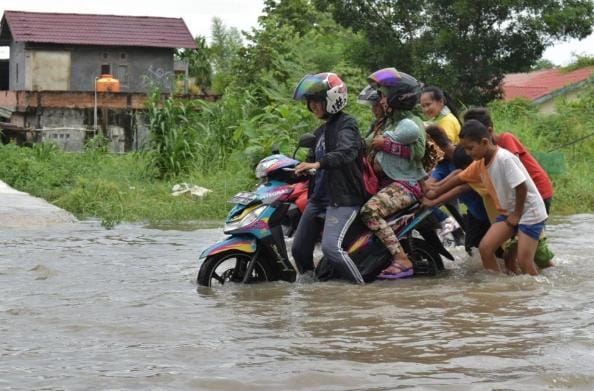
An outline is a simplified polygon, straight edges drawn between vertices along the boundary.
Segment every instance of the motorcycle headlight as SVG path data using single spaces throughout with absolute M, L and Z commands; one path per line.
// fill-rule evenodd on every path
M 257 220 L 267 207 L 267 205 L 260 205 L 252 209 L 246 209 L 246 211 L 240 215 L 225 223 L 223 230 L 225 234 L 229 234 L 236 230 L 243 228 L 252 224 Z
M 267 172 L 269 168 L 275 164 L 276 164 L 277 160 L 278 159 L 271 159 L 269 160 L 264 160 L 260 162 L 257 166 L 255 170 L 255 174 L 258 179 L 261 179 L 267 176 Z

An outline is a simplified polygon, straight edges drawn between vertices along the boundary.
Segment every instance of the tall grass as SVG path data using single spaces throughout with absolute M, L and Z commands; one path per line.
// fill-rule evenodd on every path
M 56 149 L 50 154 L 40 154 L 37 149 L 19 147 L 10 144 L 0 147 L 0 158 L 4 163 L 0 168 L 0 178 L 11 186 L 41 198 L 71 212 L 80 219 L 99 218 L 104 226 L 109 227 L 122 221 L 139 221 L 160 224 L 169 222 L 220 219 L 227 213 L 229 206 L 226 201 L 236 192 L 254 187 L 255 181 L 253 176 L 241 167 L 231 167 L 227 170 L 208 175 L 197 171 L 172 179 L 161 180 L 147 174 L 145 167 L 149 162 L 149 155 L 136 153 L 121 154 L 98 153 L 94 151 L 87 151 L 80 153 L 68 153 Z M 170 194 L 173 185 L 180 182 L 186 182 L 202 186 L 213 191 L 201 200 L 186 195 L 175 197 Z M 46 151 L 52 147 L 42 147 Z
M 305 107 L 287 99 L 271 102 L 269 98 L 263 98 L 263 91 L 229 90 L 220 101 L 210 102 L 201 100 L 191 101 L 183 101 L 170 97 L 161 103 L 159 91 L 153 91 L 148 107 L 148 112 L 151 135 L 151 149 L 149 153 L 149 170 L 155 171 L 160 179 L 175 178 L 197 170 L 203 173 L 213 173 L 227 169 L 230 165 L 253 166 L 262 158 L 270 153 L 274 146 L 288 152 L 295 144 L 301 134 L 311 130 L 318 125 Z
M 229 210 L 227 200 L 235 193 L 253 188 L 257 184 L 252 170 L 256 162 L 270 153 L 274 144 L 287 154 L 291 153 L 300 135 L 313 129 L 319 125 L 304 105 L 281 97 L 290 96 L 285 90 L 265 104 L 261 94 L 244 91 L 229 95 L 217 102 L 178 101 L 174 99 L 161 102 L 155 99 L 149 110 L 151 128 L 155 133 L 151 151 L 118 155 L 108 153 L 104 139 L 92 139 L 83 153 L 69 153 L 61 151 L 52 144 L 39 144 L 31 148 L 22 148 L 12 144 L 0 146 L 0 178 L 15 188 L 45 199 L 73 213 L 79 218 L 99 218 L 107 228 L 121 221 L 142 221 L 156 224 L 197 220 L 222 219 Z M 529 150 L 546 152 L 594 131 L 594 87 L 585 90 L 579 101 L 559 102 L 558 114 L 543 117 L 527 101 L 495 102 L 491 106 L 496 132 L 509 131 L 517 135 Z M 594 136 L 558 150 L 564 155 L 567 167 L 563 173 L 552 176 L 555 187 L 553 210 L 555 214 L 594 211 L 594 172 L 591 168 L 590 157 L 594 155 Z M 188 196 L 172 197 L 171 190 L 175 183 L 191 183 L 211 189 L 212 193 L 200 200 Z M 360 123 L 361 133 L 365 132 L 370 109 L 351 104 L 348 110 L 365 119 Z
M 160 91 L 155 88 L 150 92 L 147 106 L 150 134 L 150 166 L 156 173 L 159 178 L 174 177 L 189 172 L 193 168 L 198 157 L 199 145 L 198 133 L 193 126 L 192 109 L 192 103 L 176 99 L 170 96 L 162 101 Z
M 531 151 L 542 152 L 546 153 L 550 151 L 561 154 L 565 162 L 565 169 L 560 173 L 551 174 L 555 189 L 553 212 L 563 214 L 581 212 L 590 212 L 594 210 L 594 170 L 592 170 L 591 156 L 594 156 L 594 123 L 594 86 L 592 85 L 580 92 L 578 99 L 569 101 L 558 99 L 556 103 L 557 113 L 549 115 L 539 114 L 529 102 L 520 100 L 509 102 L 495 102 L 490 105 L 494 121 L 494 127 L 496 132 L 508 131 L 515 134 L 525 145 Z

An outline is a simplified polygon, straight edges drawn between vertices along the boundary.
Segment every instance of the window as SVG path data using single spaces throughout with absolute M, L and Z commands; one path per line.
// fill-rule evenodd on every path
M 127 65 L 123 64 L 121 64 L 117 66 L 117 68 L 115 78 L 119 80 L 121 84 L 127 84 L 128 82 L 128 78 Z

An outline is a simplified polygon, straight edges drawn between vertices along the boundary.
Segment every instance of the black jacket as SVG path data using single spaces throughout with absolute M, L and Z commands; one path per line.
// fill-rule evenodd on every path
M 326 170 L 325 181 L 325 187 L 329 193 L 330 205 L 335 207 L 342 206 L 355 206 L 362 205 L 367 199 L 363 185 L 362 166 L 363 143 L 355 119 L 344 113 L 340 112 L 331 117 L 315 131 L 316 143 L 325 131 L 325 156 L 319 160 L 320 168 Z M 312 149 L 308 157 L 308 162 L 315 162 L 314 153 Z M 309 196 L 312 194 L 314 181 L 310 181 Z

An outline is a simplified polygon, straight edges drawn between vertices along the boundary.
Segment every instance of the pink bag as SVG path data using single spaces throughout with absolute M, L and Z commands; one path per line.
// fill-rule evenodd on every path
M 363 181 L 365 190 L 370 196 L 374 195 L 378 192 L 379 188 L 379 181 L 377 176 L 373 168 L 373 166 L 366 157 L 363 157 L 362 161 L 363 171 Z

